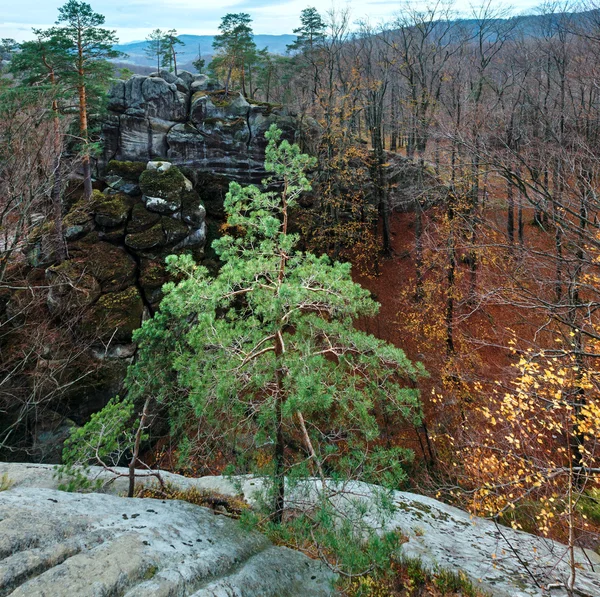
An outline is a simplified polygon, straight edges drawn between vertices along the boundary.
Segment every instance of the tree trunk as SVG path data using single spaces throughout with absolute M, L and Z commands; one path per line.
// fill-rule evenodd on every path
M 87 106 L 86 93 L 84 64 L 83 53 L 83 44 L 80 32 L 78 38 L 78 73 L 79 77 L 78 86 L 79 108 L 80 135 L 83 145 L 82 163 L 84 190 L 84 200 L 89 201 L 92 195 L 91 164 L 90 158 L 88 132 Z

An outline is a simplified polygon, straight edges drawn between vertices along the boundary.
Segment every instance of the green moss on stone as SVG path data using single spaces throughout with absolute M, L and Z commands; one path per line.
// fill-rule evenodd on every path
M 160 219 L 160 215 L 156 213 L 151 212 L 144 207 L 143 203 L 139 202 L 133 206 L 130 220 L 127 226 L 127 232 L 130 234 L 141 232 L 147 230 L 156 224 Z
M 164 245 L 166 240 L 160 221 L 149 229 L 144 231 L 132 234 L 128 234 L 125 238 L 125 244 L 134 250 L 146 250 L 158 247 Z
M 192 102 L 197 101 L 197 100 L 207 96 L 208 95 L 207 92 L 203 91 L 196 91 L 192 96 Z
M 101 296 L 91 310 L 86 321 L 86 331 L 97 334 L 103 339 L 111 339 L 117 342 L 130 342 L 133 331 L 140 327 L 143 313 L 143 302 L 136 288 L 130 287 L 123 291 L 108 293 Z
M 229 94 L 225 94 L 225 90 L 217 90 L 219 91 L 208 92 L 207 94 L 210 98 L 213 104 L 217 107 L 226 107 L 230 105 L 240 94 L 233 92 L 229 92 Z
M 107 173 L 117 175 L 128 180 L 137 181 L 146 168 L 146 163 L 134 161 L 124 161 L 110 160 L 107 166 Z
M 104 292 L 111 292 L 121 290 L 132 284 L 135 278 L 136 265 L 132 258 L 121 248 L 104 241 L 83 242 L 96 235 L 88 235 L 81 241 L 72 244 L 70 248 L 70 254 L 72 258 L 85 267 L 88 272 L 98 279 Z
M 121 194 L 107 196 L 103 202 L 99 202 L 95 208 L 95 219 L 98 224 L 105 227 L 114 227 L 124 223 L 127 219 L 132 206 L 133 201 L 128 196 Z
M 176 166 L 173 166 L 166 171 L 162 173 L 155 170 L 145 170 L 140 177 L 139 183 L 141 191 L 147 196 L 161 198 L 173 202 L 178 202 L 180 195 L 185 189 L 185 178 L 181 172 Z
M 266 115 L 270 115 L 275 110 L 279 110 L 283 108 L 282 104 L 258 101 L 253 99 L 246 98 L 246 100 L 250 105 L 254 106 L 258 106 L 266 108 L 265 113 Z
M 140 284 L 144 290 L 149 289 L 155 289 L 159 288 L 169 280 L 169 275 L 167 272 L 164 261 L 160 259 L 144 259 L 141 261 Z

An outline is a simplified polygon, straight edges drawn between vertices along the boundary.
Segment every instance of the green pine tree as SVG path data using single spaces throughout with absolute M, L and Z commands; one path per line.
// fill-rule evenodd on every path
M 270 445 L 266 455 L 273 484 L 271 514 L 276 523 L 282 519 L 285 476 L 356 477 L 396 485 L 403 478 L 402 461 L 409 457 L 407 450 L 380 447 L 379 417 L 398 417 L 416 424 L 420 417 L 419 395 L 414 382 L 424 371 L 420 364 L 413 365 L 402 351 L 354 328 L 357 317 L 374 315 L 379 308 L 366 291 L 352 281 L 349 264 L 333 263 L 327 258 L 297 251 L 298 236 L 289 232 L 289 213 L 302 193 L 310 188 L 305 172 L 314 165 L 314 159 L 300 153 L 299 147 L 284 141 L 278 145 L 281 133 L 274 124 L 268 132 L 265 169 L 273 175 L 269 183 L 281 182 L 281 193 L 232 183 L 225 204 L 229 224 L 235 232 L 212 243 L 223 264 L 215 279 L 188 255 L 168 257 L 169 268 L 183 278 L 181 282 L 167 284 L 160 312 L 137 332 L 138 360 L 129 370 L 128 383 L 131 398 L 153 396 L 166 401 L 185 395 L 201 423 L 202 443 L 217 437 L 219 447 L 247 441 L 250 456 Z
M 186 45 L 178 38 L 176 29 L 170 29 L 164 36 L 164 42 L 166 50 L 163 60 L 163 66 L 168 67 L 170 72 L 174 72 L 175 76 L 178 76 L 177 67 L 177 54 L 176 47 Z
M 214 38 L 213 47 L 216 53 L 211 64 L 212 71 L 223 69 L 225 73 L 225 93 L 229 92 L 232 77 L 237 74 L 241 81 L 242 93 L 246 96 L 245 82 L 246 76 L 246 64 L 256 61 L 256 53 L 257 49 L 253 39 L 253 34 L 251 26 L 252 19 L 247 13 L 229 13 L 223 17 L 219 29 L 221 33 Z
M 89 4 L 76 0 L 68 0 L 59 10 L 57 25 L 44 33 L 50 39 L 61 45 L 66 45 L 69 49 L 69 59 L 60 72 L 60 76 L 74 88 L 78 99 L 79 125 L 85 198 L 90 199 L 92 192 L 91 167 L 90 111 L 96 108 L 99 102 L 104 98 L 114 72 L 114 66 L 107 60 L 124 56 L 112 47 L 117 43 L 116 32 L 101 28 L 105 21 L 105 16 L 94 12 Z
M 156 61 L 157 72 L 160 72 L 161 65 L 164 65 L 165 58 L 167 51 L 167 44 L 165 34 L 161 29 L 154 29 L 146 38 L 147 44 L 144 51 L 149 60 Z
M 301 26 L 292 31 L 298 36 L 295 41 L 287 46 L 288 52 L 306 51 L 310 52 L 314 50 L 316 45 L 325 39 L 325 35 L 326 25 L 316 8 L 311 7 L 302 10 L 300 18 L 301 22 Z

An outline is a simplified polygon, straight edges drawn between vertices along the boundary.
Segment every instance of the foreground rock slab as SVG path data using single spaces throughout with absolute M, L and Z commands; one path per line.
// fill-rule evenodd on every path
M 403 555 L 420 558 L 425 566 L 464 572 L 477 587 L 495 597 L 568 597 L 565 587 L 570 575 L 567 546 L 527 533 L 496 525 L 492 521 L 472 516 L 468 513 L 429 497 L 407 492 L 391 492 L 396 511 L 384 519 L 376 512 L 377 486 L 351 481 L 333 499 L 340 513 L 366 512 L 368 522 L 374 529 L 399 530 L 408 539 L 403 545 Z M 262 490 L 262 481 L 251 476 L 232 479 L 219 476 L 188 478 L 162 471 L 163 480 L 184 489 L 193 488 L 234 496 L 241 494 L 252 505 Z M 57 487 L 57 481 L 53 476 L 53 467 L 46 465 L 0 463 L 0 477 L 4 474 L 14 482 L 13 487 Z M 575 591 L 576 597 L 600 597 L 600 556 L 594 552 L 576 549 L 577 568 Z M 113 469 L 124 476 L 116 478 L 112 474 L 93 466 L 90 473 L 95 477 L 106 481 L 105 491 L 124 493 L 127 487 L 127 470 L 122 468 Z M 317 480 L 288 493 L 288 506 L 293 507 L 307 507 L 314 499 Z M 146 484 L 155 484 L 156 480 L 152 477 L 144 479 Z M 299 593 L 309 596 L 311 592 Z
M 15 597 L 97 597 L 111 595 L 130 597 L 152 596 L 229 597 L 316 597 L 333 595 L 331 573 L 320 564 L 293 550 L 275 546 L 261 534 L 244 531 L 236 521 L 214 514 L 211 510 L 183 502 L 148 499 L 130 499 L 104 494 L 78 494 L 16 485 L 0 493 L 0 595 Z

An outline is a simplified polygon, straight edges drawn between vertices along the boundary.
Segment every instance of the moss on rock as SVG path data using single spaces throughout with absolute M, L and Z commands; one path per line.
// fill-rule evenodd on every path
M 166 241 L 162 226 L 160 221 L 149 229 L 144 231 L 132 234 L 128 234 L 125 238 L 125 244 L 133 250 L 146 250 L 158 247 L 164 245 Z
M 159 198 L 175 203 L 180 203 L 180 195 L 185 189 L 185 178 L 181 172 L 177 167 L 173 166 L 165 172 L 159 172 L 156 170 L 145 170 L 140 177 L 140 188 L 145 196 Z
M 163 259 L 141 259 L 141 265 L 140 278 L 139 280 L 140 284 L 144 290 L 149 289 L 154 289 L 159 288 L 169 280 L 169 276 Z
M 118 194 L 106 197 L 104 201 L 97 204 L 94 210 L 95 212 L 94 219 L 98 225 L 108 228 L 116 227 L 124 223 L 127 219 L 132 206 L 133 201 L 127 196 L 123 194 Z
M 127 233 L 130 234 L 138 233 L 147 230 L 156 224 L 160 219 L 160 215 L 156 213 L 148 211 L 140 201 L 133 206 L 130 220 L 127 226 Z
M 132 258 L 121 248 L 104 241 L 84 242 L 88 237 L 96 235 L 89 235 L 70 247 L 70 254 L 73 260 L 85 267 L 87 272 L 93 275 L 100 283 L 103 292 L 112 292 L 122 290 L 133 284 L 135 279 L 136 264 Z
M 132 161 L 124 161 L 110 160 L 107 166 L 107 173 L 117 175 L 128 180 L 137 181 L 146 168 L 146 164 L 144 162 Z
M 84 327 L 85 331 L 97 336 L 104 341 L 112 338 L 114 342 L 131 342 L 132 334 L 141 324 L 144 309 L 143 302 L 136 287 L 131 287 L 121 292 L 113 292 L 102 295 L 88 313 Z

